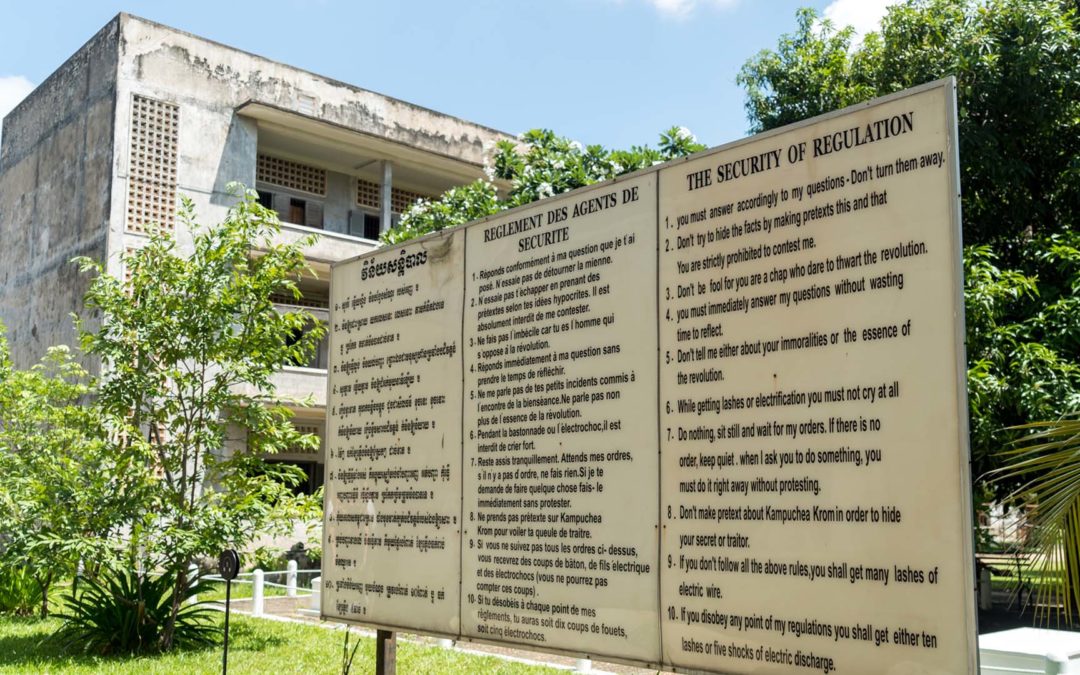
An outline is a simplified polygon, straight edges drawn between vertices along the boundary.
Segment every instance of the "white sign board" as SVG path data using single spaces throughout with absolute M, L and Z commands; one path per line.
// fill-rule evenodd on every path
M 332 329 L 327 426 L 324 537 L 323 614 L 403 626 L 434 633 L 458 632 L 461 540 L 461 357 L 460 328 L 464 231 L 438 238 L 420 241 L 335 269 L 331 291 Z
M 323 617 L 680 670 L 723 672 L 972 673 L 976 659 L 961 292 L 959 210 L 953 86 L 949 79 L 779 130 L 337 265 L 333 272 Z
M 574 193 L 574 198 L 546 201 L 471 229 L 467 242 L 465 393 L 464 500 L 466 531 L 462 562 L 462 632 L 471 638 L 507 639 L 536 646 L 650 661 L 658 654 L 656 483 L 657 472 L 656 285 L 656 173 L 649 173 L 627 181 Z

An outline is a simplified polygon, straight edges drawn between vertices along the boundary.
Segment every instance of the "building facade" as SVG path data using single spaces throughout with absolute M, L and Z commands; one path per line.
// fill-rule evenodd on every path
M 4 118 L 0 162 L 0 318 L 7 326 L 14 359 L 21 368 L 34 363 L 50 345 L 75 343 L 71 312 L 80 312 L 88 282 L 69 261 L 77 255 L 104 261 L 110 274 L 123 276 L 121 254 L 144 244 L 151 223 L 174 230 L 179 247 L 191 247 L 190 232 L 181 231 L 175 216 L 179 193 L 192 198 L 201 222 L 219 222 L 233 201 L 225 187 L 235 180 L 258 189 L 261 202 L 279 213 L 283 240 L 296 240 L 315 231 L 320 240 L 305 252 L 316 275 L 302 282 L 303 304 L 320 321 L 327 321 L 330 265 L 374 248 L 376 238 L 414 201 L 481 178 L 485 153 L 499 140 L 511 138 L 501 132 L 278 63 L 127 14 L 119 14 Z M 314 406 L 296 409 L 297 426 L 323 436 L 326 398 L 325 344 L 309 363 L 286 365 L 275 382 L 282 397 L 314 399 Z M 279 458 L 306 468 L 310 490 L 322 483 L 322 455 L 285 454 Z M 283 306 L 296 300 L 279 298 Z

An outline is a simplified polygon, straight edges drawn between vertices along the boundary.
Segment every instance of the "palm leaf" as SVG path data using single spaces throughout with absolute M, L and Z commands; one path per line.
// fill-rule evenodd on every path
M 1080 608 L 1080 419 L 1073 415 L 1054 421 L 1033 422 L 1012 429 L 1031 432 L 1016 441 L 1013 447 L 1000 453 L 1008 459 L 1008 464 L 995 472 L 994 480 L 1019 480 L 1021 485 L 1010 495 L 1009 500 L 1024 501 L 1027 495 L 1034 495 L 1037 505 L 1026 520 L 1032 528 L 1036 553 L 1034 567 L 1041 570 L 1044 581 L 1038 589 L 1036 619 L 1048 624 L 1051 618 L 1071 626 Z
M 67 649 L 88 653 L 107 654 L 147 652 L 158 649 L 161 633 L 171 611 L 176 579 L 175 572 L 158 575 L 140 574 L 129 571 L 107 571 L 98 579 L 86 579 L 78 593 L 71 592 L 66 598 L 67 610 L 58 616 L 65 621 L 56 635 Z M 173 646 L 177 648 L 207 647 L 217 641 L 218 631 L 213 613 L 204 602 L 186 603 L 194 595 L 209 589 L 204 581 L 197 579 L 185 591 L 181 599 L 182 604 L 177 615 Z

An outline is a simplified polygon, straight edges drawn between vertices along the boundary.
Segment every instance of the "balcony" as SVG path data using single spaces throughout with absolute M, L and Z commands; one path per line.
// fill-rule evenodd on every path
M 325 410 L 327 397 L 327 373 L 326 369 L 291 366 L 286 366 L 271 378 L 279 396 L 283 398 L 300 399 L 311 397 L 311 407 Z
M 273 243 L 277 245 L 296 242 L 303 238 L 312 234 L 318 235 L 318 240 L 312 245 L 304 249 L 304 253 L 309 263 L 319 276 L 328 278 L 329 264 L 357 256 L 372 250 L 377 246 L 377 242 L 360 238 L 345 234 L 282 222 L 280 232 L 274 239 Z
M 321 417 L 325 412 L 327 393 L 327 373 L 326 369 L 289 366 L 285 366 L 271 377 L 271 382 L 276 388 L 277 397 L 279 401 L 284 399 L 301 400 L 309 399 L 310 406 L 297 406 L 287 401 L 283 401 L 287 407 L 293 407 L 307 412 L 306 417 Z M 256 393 L 254 389 L 248 386 L 237 387 L 240 393 L 251 395 Z

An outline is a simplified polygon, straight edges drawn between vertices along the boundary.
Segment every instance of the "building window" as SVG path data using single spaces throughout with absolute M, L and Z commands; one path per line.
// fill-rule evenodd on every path
M 322 453 L 322 443 L 323 431 L 320 425 L 294 423 L 293 426 L 299 433 L 316 435 L 317 443 L 313 448 L 295 446 L 284 448 L 279 455 L 275 454 L 262 456 L 263 461 L 269 465 L 285 465 L 298 467 L 304 472 L 305 478 L 297 485 L 292 487 L 295 494 L 311 495 L 324 485 L 324 464 L 319 460 Z M 260 468 L 250 468 L 251 475 L 264 475 L 265 471 Z
M 305 479 L 298 484 L 292 487 L 294 494 L 301 495 L 312 495 L 325 483 L 324 466 L 321 462 L 313 461 L 276 460 L 266 460 L 268 464 L 286 465 L 298 467 L 305 473 Z
M 123 279 L 125 286 L 128 286 L 131 282 L 133 278 L 133 271 L 130 265 L 124 260 Z M 138 252 L 139 248 L 127 247 L 125 249 L 125 259 L 127 259 L 132 257 Z M 128 290 L 130 294 L 130 287 Z
M 324 229 L 324 212 L 322 203 L 315 200 L 299 198 L 280 192 L 261 189 L 258 194 L 260 204 L 275 211 L 282 222 L 305 226 L 317 229 Z
M 382 231 L 381 215 L 381 184 L 357 178 L 356 202 L 361 209 L 350 214 L 349 234 L 377 241 Z M 406 211 L 418 200 L 431 198 L 423 194 L 396 188 L 391 188 L 391 221 L 388 227 L 396 226 L 402 214 Z
M 286 365 L 297 367 L 320 369 L 326 369 L 328 360 L 328 334 L 324 334 L 322 338 L 313 351 L 306 360 L 292 359 Z M 298 343 L 305 334 L 310 331 L 310 327 L 301 329 L 294 329 L 291 335 L 286 338 L 286 345 L 290 347 Z
M 353 236 L 362 237 L 366 239 L 377 240 L 380 235 L 380 225 L 381 219 L 379 215 L 362 210 L 358 210 L 350 212 L 349 227 L 349 234 Z
M 306 205 L 306 201 L 301 199 L 294 198 L 290 198 L 289 209 L 289 216 L 286 220 L 289 222 L 299 224 L 305 223 Z
M 133 95 L 130 133 L 128 191 L 126 227 L 129 231 L 143 233 L 153 224 L 172 230 L 175 224 L 178 150 L 179 106 L 139 95 Z

